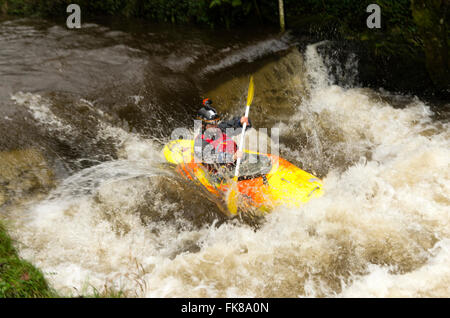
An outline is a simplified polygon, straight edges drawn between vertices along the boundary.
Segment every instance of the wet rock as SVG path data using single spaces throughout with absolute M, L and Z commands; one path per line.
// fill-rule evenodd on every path
M 253 73 L 255 86 L 255 93 L 251 111 L 252 120 L 260 126 L 269 127 L 267 124 L 274 124 L 266 122 L 268 118 L 267 113 L 272 113 L 274 109 L 278 109 L 280 113 L 287 118 L 294 113 L 295 106 L 300 104 L 302 96 L 305 96 L 306 89 L 304 76 L 305 70 L 302 54 L 296 48 L 292 48 L 286 55 L 275 61 L 270 61 Z M 215 102 L 213 106 L 223 113 L 227 112 L 235 114 L 243 112 L 246 103 L 249 75 L 236 77 L 222 83 L 205 94 Z
M 54 185 L 53 172 L 48 166 L 44 157 L 40 151 L 36 149 L 31 148 L 27 149 L 0 152 L 0 205 L 12 200 L 29 194 L 42 193 L 46 192 Z

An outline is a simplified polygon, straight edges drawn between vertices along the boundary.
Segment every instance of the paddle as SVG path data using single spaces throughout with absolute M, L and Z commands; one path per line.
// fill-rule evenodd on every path
M 232 182 L 227 200 L 227 207 L 230 213 L 234 216 L 237 212 L 237 191 L 238 193 L 237 184 L 240 164 L 242 159 L 238 157 L 236 166 L 235 175 L 232 180 Z M 254 92 L 253 76 L 251 76 L 248 91 L 247 103 L 244 117 L 248 117 L 251 103 L 252 103 Z M 242 151 L 244 143 L 244 135 L 247 124 L 246 121 L 243 125 L 240 141 L 239 149 Z

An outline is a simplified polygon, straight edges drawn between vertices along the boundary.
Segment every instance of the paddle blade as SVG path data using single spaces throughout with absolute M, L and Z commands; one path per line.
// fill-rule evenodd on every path
M 248 91 L 247 106 L 250 106 L 252 102 L 254 94 L 254 87 L 253 80 L 253 76 L 251 76 L 249 86 Z
M 238 195 L 237 182 L 237 178 L 233 178 L 233 182 L 231 186 L 229 194 L 227 200 L 227 207 L 229 211 L 232 215 L 236 215 L 237 213 Z

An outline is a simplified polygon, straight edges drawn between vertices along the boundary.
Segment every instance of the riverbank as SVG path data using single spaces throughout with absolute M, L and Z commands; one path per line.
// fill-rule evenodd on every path
M 37 268 L 27 261 L 19 257 L 17 251 L 14 247 L 11 239 L 7 232 L 6 227 L 0 222 L 0 298 L 58 298 L 62 297 L 49 284 L 41 270 Z M 76 297 L 99 298 L 119 298 L 124 297 L 123 293 L 112 288 L 107 289 L 103 291 L 99 291 L 94 288 L 88 295 L 80 295 Z
M 8 235 L 4 225 L 0 223 L 0 298 L 42 298 L 57 297 L 56 292 L 50 288 L 41 271 L 28 262 L 19 257 L 16 250 L 13 246 L 11 238 Z

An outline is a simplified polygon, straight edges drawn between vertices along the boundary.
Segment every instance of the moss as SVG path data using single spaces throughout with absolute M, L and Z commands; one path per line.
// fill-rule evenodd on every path
M 0 298 L 62 298 L 48 283 L 41 271 L 29 262 L 24 260 L 19 257 L 11 239 L 8 234 L 4 225 L 0 222 Z M 99 291 L 93 287 L 93 292 L 79 297 L 84 298 L 121 298 L 126 297 L 123 291 L 105 286 L 105 290 Z
M 56 292 L 50 288 L 41 271 L 36 268 L 30 263 L 19 258 L 10 238 L 2 224 L 0 224 L 0 298 L 40 298 L 57 297 Z

